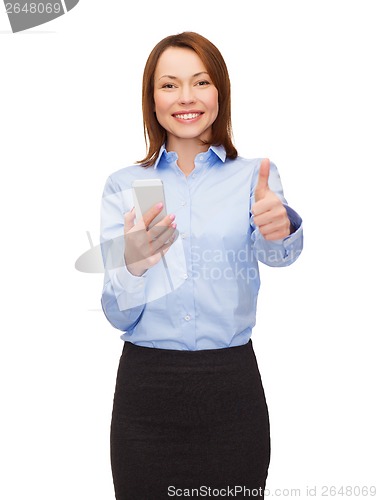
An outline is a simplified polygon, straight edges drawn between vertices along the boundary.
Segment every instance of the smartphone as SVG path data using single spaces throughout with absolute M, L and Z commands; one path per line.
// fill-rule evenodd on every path
M 163 202 L 163 208 L 159 214 L 155 217 L 147 229 L 147 230 L 153 226 L 167 215 L 163 183 L 161 179 L 144 179 L 142 180 L 134 180 L 132 184 L 133 197 L 137 222 L 142 218 L 143 214 L 153 206 L 160 202 Z
M 133 181 L 132 186 L 133 195 L 136 217 L 136 222 L 142 218 L 143 214 L 153 206 L 160 202 L 163 202 L 163 207 L 160 213 L 151 221 L 150 225 L 146 228 L 147 230 L 152 227 L 158 222 L 164 218 L 167 214 L 163 183 L 161 179 L 146 179 L 142 180 L 137 180 Z M 174 291 L 174 287 L 167 263 L 164 255 L 162 255 L 162 260 L 164 265 L 171 291 Z

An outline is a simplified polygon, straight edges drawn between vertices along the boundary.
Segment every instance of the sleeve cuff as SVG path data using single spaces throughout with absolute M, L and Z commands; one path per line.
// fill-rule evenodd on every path
M 141 276 L 136 276 L 130 273 L 130 272 L 125 265 L 110 272 L 110 277 L 115 297 L 117 301 L 120 310 L 126 310 L 146 304 L 146 281 L 147 271 Z
M 274 240 L 265 240 L 257 227 L 255 229 L 252 234 L 252 242 L 254 242 L 257 259 L 269 266 L 286 266 L 296 261 L 303 249 L 303 227 L 301 218 L 291 207 L 284 205 L 287 211 L 289 219 L 295 230 L 292 234 L 282 239 Z
M 302 223 L 302 219 L 297 212 L 287 205 L 285 204 L 283 204 L 287 212 L 287 214 L 291 224 L 293 227 L 295 231 L 300 227 Z

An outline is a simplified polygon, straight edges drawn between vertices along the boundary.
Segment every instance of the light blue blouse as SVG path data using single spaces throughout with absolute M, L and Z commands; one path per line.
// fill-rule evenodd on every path
M 256 306 L 260 283 L 258 261 L 271 266 L 289 266 L 299 257 L 303 246 L 303 232 L 302 219 L 286 202 L 277 168 L 274 163 L 270 164 L 269 186 L 283 202 L 295 232 L 283 240 L 266 241 L 255 226 L 251 212 L 261 159 L 246 159 L 238 156 L 235 160 L 227 159 L 224 147 L 211 146 L 207 151 L 196 156 L 194 170 L 186 177 L 177 164 L 177 153 L 168 152 L 163 145 L 153 167 L 146 168 L 136 165 L 125 167 L 110 175 L 106 182 L 102 199 L 100 240 L 105 269 L 104 283 L 101 302 L 106 317 L 113 326 L 123 332 L 121 338 L 141 346 L 182 350 L 215 349 L 242 345 L 248 342 L 256 319 Z M 179 236 L 165 255 L 165 262 L 161 260 L 139 277 L 131 274 L 124 264 L 124 214 L 133 207 L 131 186 L 134 179 L 160 178 L 163 182 L 168 213 L 175 214 Z

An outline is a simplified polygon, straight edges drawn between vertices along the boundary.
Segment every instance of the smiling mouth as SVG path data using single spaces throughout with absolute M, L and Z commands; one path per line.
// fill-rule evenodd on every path
M 200 112 L 197 112 L 199 113 L 189 113 L 177 114 L 173 114 L 173 117 L 184 120 L 189 120 L 194 119 L 198 117 L 204 113 Z

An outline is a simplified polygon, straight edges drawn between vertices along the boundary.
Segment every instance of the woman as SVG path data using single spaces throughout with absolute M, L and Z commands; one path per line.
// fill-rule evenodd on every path
M 268 160 L 249 160 L 239 157 L 231 139 L 230 83 L 225 63 L 218 49 L 204 37 L 191 31 L 164 38 L 155 46 L 146 63 L 143 80 L 143 113 L 148 153 L 138 164 L 114 172 L 106 182 L 103 199 L 101 241 L 106 270 L 102 300 L 103 311 L 111 324 L 123 332 L 124 345 L 117 376 L 111 427 L 111 459 L 116 498 L 124 500 L 161 499 L 173 496 L 194 496 L 216 494 L 224 496 L 263 496 L 270 458 L 269 416 L 263 388 L 250 337 L 255 321 L 257 295 L 260 286 L 258 260 L 272 266 L 286 266 L 295 261 L 302 249 L 302 221 L 298 214 L 287 205 L 276 166 Z M 153 220 L 164 208 L 153 205 L 136 224 L 131 187 L 133 179 L 162 178 L 168 215 L 153 226 Z M 169 271 L 171 286 L 166 285 Z

